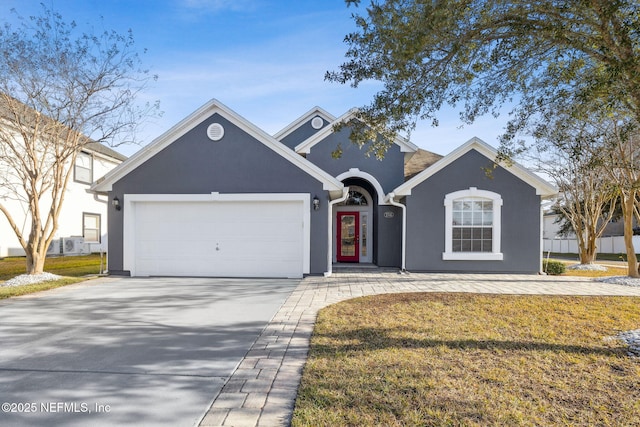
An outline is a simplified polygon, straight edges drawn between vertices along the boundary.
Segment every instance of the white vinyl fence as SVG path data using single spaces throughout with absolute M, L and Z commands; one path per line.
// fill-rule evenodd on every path
M 543 239 L 543 248 L 544 252 L 571 253 L 578 253 L 577 239 L 557 239 Z M 613 237 L 602 237 L 597 240 L 597 253 L 626 253 L 623 235 Z M 640 253 L 640 236 L 633 236 L 633 243 L 636 253 Z

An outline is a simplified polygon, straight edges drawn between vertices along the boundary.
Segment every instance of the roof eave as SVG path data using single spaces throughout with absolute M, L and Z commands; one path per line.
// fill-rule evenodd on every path
M 312 118 L 316 116 L 320 116 L 325 120 L 330 123 L 336 120 L 334 116 L 318 106 L 316 106 L 299 117 L 279 131 L 275 134 L 273 136 L 276 140 L 280 141 L 297 129 L 304 123 Z
M 396 196 L 406 196 L 411 195 L 412 189 L 468 152 L 473 149 L 493 161 L 494 161 L 498 153 L 495 149 L 477 137 L 474 137 L 423 171 L 399 186 L 393 191 Z M 556 195 L 558 190 L 552 185 L 542 178 L 530 171 L 526 168 L 514 162 L 512 165 L 500 165 L 517 177 L 536 189 L 536 195 L 540 196 L 544 199 L 552 197 Z
M 217 100 L 213 99 L 208 102 L 164 133 L 104 176 L 102 180 L 95 183 L 89 188 L 97 193 L 111 191 L 114 183 L 129 173 L 192 129 L 205 118 L 217 112 L 234 122 L 258 141 L 264 144 L 322 183 L 325 190 L 332 191 L 341 190 L 343 184 L 318 167 L 297 154 L 265 132 Z
M 348 111 L 336 119 L 326 127 L 299 144 L 294 149 L 295 152 L 301 154 L 309 154 L 312 147 L 334 132 L 334 127 L 339 124 L 348 122 L 352 119 L 357 118 L 357 109 L 353 108 Z M 406 153 L 413 153 L 417 151 L 419 147 L 399 135 L 394 138 L 394 143 L 400 147 L 400 151 Z

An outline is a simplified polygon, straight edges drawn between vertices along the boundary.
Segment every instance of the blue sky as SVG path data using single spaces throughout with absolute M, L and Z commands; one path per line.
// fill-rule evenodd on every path
M 159 100 L 164 116 L 147 124 L 140 136 L 147 144 L 212 98 L 217 99 L 272 135 L 315 106 L 319 106 L 338 117 L 350 108 L 366 105 L 380 85 L 372 82 L 356 88 L 324 81 L 325 71 L 337 69 L 344 60 L 345 51 L 344 36 L 356 28 L 351 15 L 363 8 L 347 7 L 343 0 L 71 0 L 0 0 L 0 22 L 15 19 L 9 12 L 14 7 L 21 16 L 39 15 L 41 2 L 62 14 L 66 21 L 75 21 L 81 28 L 114 29 L 122 33 L 131 28 L 138 49 L 148 49 L 143 58 L 145 64 L 158 78 L 144 94 L 149 101 Z M 411 136 L 411 141 L 422 148 L 445 155 L 472 137 L 477 136 L 493 146 L 498 146 L 497 136 L 502 132 L 507 118 L 483 117 L 473 125 L 462 127 L 455 110 L 445 110 L 439 115 L 440 125 L 434 129 L 428 122 L 420 123 Z M 129 156 L 140 148 L 128 146 L 117 149 Z

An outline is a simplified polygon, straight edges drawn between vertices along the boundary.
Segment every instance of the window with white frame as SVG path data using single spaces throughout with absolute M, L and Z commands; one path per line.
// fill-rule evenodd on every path
M 503 260 L 500 246 L 501 236 L 501 215 L 502 199 L 500 195 L 496 193 L 471 187 L 467 190 L 458 191 L 446 195 L 444 203 L 445 209 L 445 251 L 443 255 L 443 260 Z
M 87 213 L 83 213 L 83 233 L 84 241 L 88 243 L 101 243 L 101 218 L 100 214 Z
M 90 184 L 93 182 L 93 159 L 91 155 L 85 152 L 81 152 L 77 154 L 77 155 L 74 167 L 74 180 L 78 182 Z

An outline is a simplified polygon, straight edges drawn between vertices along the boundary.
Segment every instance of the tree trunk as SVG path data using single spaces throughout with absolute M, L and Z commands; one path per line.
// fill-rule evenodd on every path
M 590 236 L 585 240 L 581 246 L 579 255 L 581 264 L 594 264 L 597 252 L 596 240 Z
M 624 239 L 626 251 L 628 267 L 628 277 L 640 278 L 636 256 L 635 249 L 633 245 L 633 225 L 634 211 L 635 191 L 631 191 L 631 194 L 622 194 L 623 219 L 624 221 Z
M 38 274 L 43 273 L 44 269 L 44 265 L 46 257 L 46 253 L 41 255 L 34 246 L 28 245 L 26 252 L 26 274 Z

